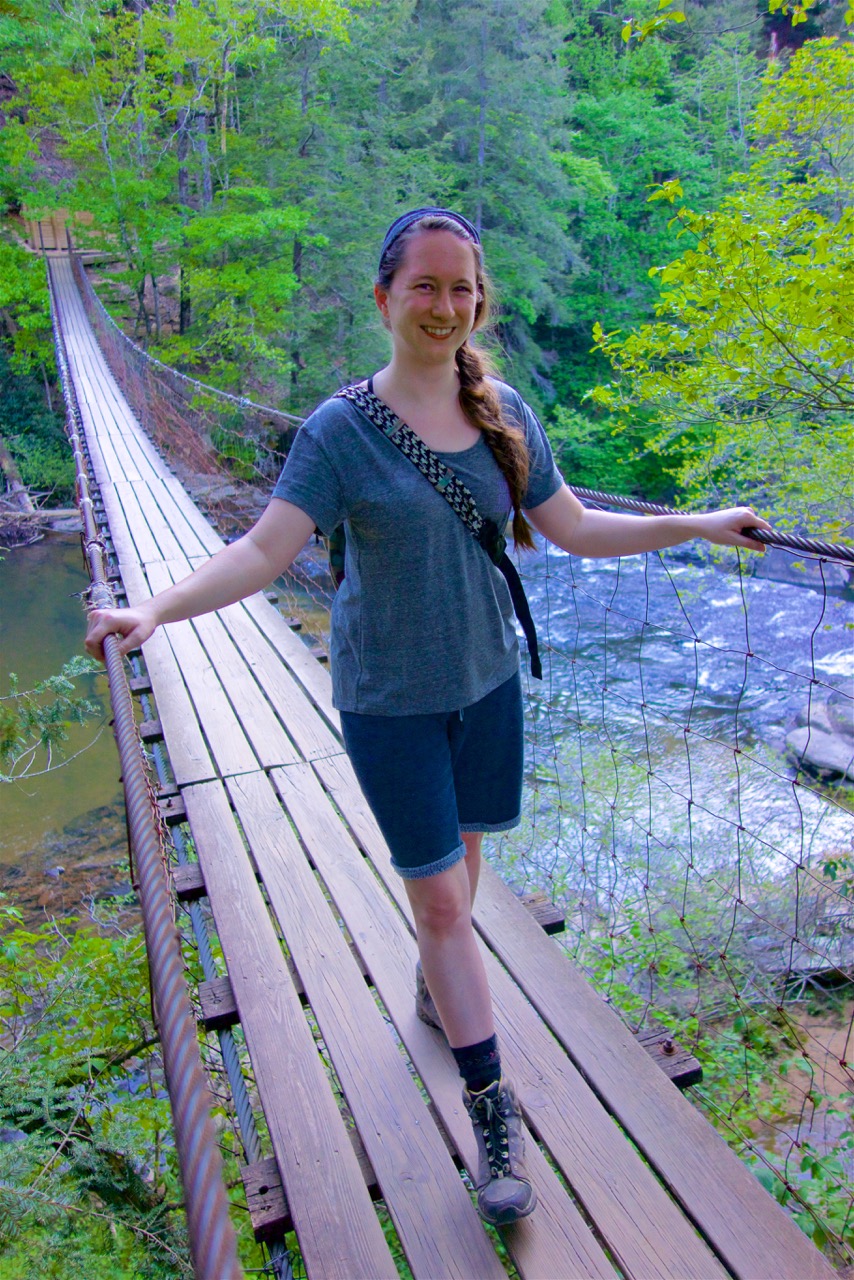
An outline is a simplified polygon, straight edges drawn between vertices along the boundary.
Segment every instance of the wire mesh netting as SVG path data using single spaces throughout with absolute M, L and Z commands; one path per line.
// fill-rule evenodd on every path
M 704 1079 L 690 1094 L 812 1237 L 839 1261 L 854 1262 L 854 1136 L 850 1122 L 854 1088 L 854 604 L 850 553 L 836 546 L 819 555 L 774 549 L 760 571 L 752 554 L 701 555 L 693 548 L 664 554 L 588 562 L 545 547 L 519 560 L 545 655 L 545 679 L 528 686 L 526 791 L 523 824 L 495 841 L 489 855 L 516 889 L 544 888 L 567 914 L 563 947 L 634 1030 L 661 1026 L 702 1064 Z M 86 305 L 114 373 L 143 423 L 227 537 L 250 522 L 263 504 L 294 429 L 293 419 L 219 394 L 160 366 L 122 335 L 84 280 Z M 285 612 L 306 618 L 318 638 L 327 628 L 331 584 L 317 548 L 299 558 L 284 601 Z
M 854 984 L 854 867 L 851 818 L 854 772 L 854 654 L 851 643 L 854 615 L 844 569 L 824 561 L 776 566 L 792 582 L 752 576 L 738 553 L 715 561 L 674 553 L 580 564 L 552 548 L 535 555 L 524 576 L 539 625 L 548 633 L 548 662 L 542 689 L 531 681 L 528 702 L 528 787 L 522 827 L 501 839 L 495 854 L 504 876 L 519 887 L 543 886 L 567 911 L 566 949 L 636 1031 L 660 1024 L 701 1061 L 705 1080 L 691 1094 L 817 1241 L 849 1252 L 854 1240 L 851 1186 L 854 1158 L 851 1127 Z

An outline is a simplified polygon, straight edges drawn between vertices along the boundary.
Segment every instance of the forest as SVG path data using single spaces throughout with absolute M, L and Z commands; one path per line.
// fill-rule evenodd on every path
M 0 448 L 41 503 L 67 507 L 75 491 L 56 382 L 43 263 L 24 246 L 27 220 L 65 209 L 75 246 L 87 250 L 97 293 L 127 335 L 163 362 L 230 393 L 304 416 L 325 396 L 383 364 L 388 346 L 370 291 L 384 229 L 398 212 L 425 203 L 456 207 L 479 226 L 501 309 L 487 342 L 500 371 L 540 413 L 569 482 L 684 505 L 747 501 L 782 527 L 853 543 L 854 109 L 851 0 L 469 0 L 267 0 L 6 0 L 0 18 Z M 0 906 L 0 1280 L 26 1273 L 121 1277 L 190 1275 L 174 1152 L 151 1015 L 141 929 L 124 914 L 36 923 L 11 899 Z M 752 1105 L 741 1087 L 792 1050 L 779 1026 L 762 1038 L 732 1021 L 710 1050 L 707 1071 L 733 1114 Z M 72 666 L 51 684 L 52 710 L 0 697 L 0 780 L 23 730 L 61 750 L 64 726 L 93 712 L 74 691 Z M 821 1247 L 854 1249 L 846 1167 L 816 1162 L 808 1187 L 820 1214 L 798 1218 Z M 238 1142 L 222 1123 L 229 1189 L 239 1204 Z M 244 1260 L 262 1265 L 242 1207 L 235 1209 Z M 841 854 L 832 876 L 851 879 L 851 864 Z
M 462 9 L 439 0 L 386 3 L 291 0 L 275 4 L 80 1 L 67 10 L 43 0 L 19 0 L 3 16 L 2 196 L 6 211 L 0 303 L 11 375 L 50 362 L 40 268 L 16 243 L 16 217 L 66 207 L 78 245 L 105 252 L 100 295 L 130 334 L 165 361 L 229 391 L 300 414 L 382 363 L 386 343 L 370 295 L 377 248 L 389 220 L 403 208 L 438 202 L 459 208 L 480 228 L 502 308 L 491 339 L 500 369 L 543 416 L 571 482 L 654 498 L 752 501 L 777 519 L 840 538 L 850 525 L 851 417 L 850 318 L 852 138 L 851 50 L 845 1 L 790 5 L 778 0 L 640 2 L 630 18 L 610 1 L 480 0 Z M 11 402 L 0 425 L 28 474 L 52 481 L 48 425 L 23 426 Z

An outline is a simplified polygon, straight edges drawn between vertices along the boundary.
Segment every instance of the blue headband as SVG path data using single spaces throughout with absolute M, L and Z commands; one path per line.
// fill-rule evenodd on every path
M 391 245 L 409 226 L 423 217 L 434 216 L 441 216 L 449 219 L 456 223 L 467 232 L 476 245 L 481 245 L 480 236 L 473 224 L 462 215 L 444 208 L 428 207 L 414 210 L 406 213 L 397 218 L 390 226 L 387 231 L 381 248 L 380 259 L 381 263 Z

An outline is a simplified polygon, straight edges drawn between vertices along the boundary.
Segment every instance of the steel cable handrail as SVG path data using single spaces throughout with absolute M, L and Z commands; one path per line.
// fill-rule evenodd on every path
M 91 303 L 111 328 L 134 353 L 150 365 L 162 377 L 179 379 L 199 392 L 237 406 L 240 410 L 272 415 L 293 423 L 302 424 L 306 418 L 256 403 L 245 397 L 238 397 L 192 378 L 156 359 L 127 336 L 106 309 L 91 283 L 76 252 L 71 252 L 70 256 L 74 273 L 85 299 Z M 767 532 L 758 528 L 746 527 L 744 533 L 768 546 L 812 555 L 846 564 L 854 564 L 854 548 L 801 535 L 775 531 Z M 570 489 L 579 499 L 620 508 L 642 514 L 662 514 L 683 515 L 688 514 L 678 509 L 629 496 L 620 495 L 569 485 Z
M 114 729 L 120 761 L 131 843 L 135 859 L 153 994 L 176 1139 L 194 1271 L 199 1280 L 239 1280 L 244 1275 L 239 1263 L 215 1130 L 210 1116 L 211 1096 L 201 1063 L 196 1030 L 181 955 L 180 937 L 172 914 L 172 901 L 161 850 L 159 828 L 135 723 L 132 700 L 115 636 L 108 636 L 104 645 Z M 54 297 L 53 279 L 48 268 L 51 317 L 58 366 L 76 472 L 78 501 L 84 523 L 83 548 L 92 584 L 89 595 L 92 607 L 115 607 L 107 579 L 107 552 L 96 523 L 84 456 L 82 419 L 69 369 L 64 337 Z
M 832 543 L 804 536 L 775 531 L 767 532 L 759 528 L 749 527 L 742 531 L 756 540 L 773 547 L 798 551 L 854 565 L 854 549 L 839 543 Z M 631 497 L 626 497 L 575 486 L 568 486 L 581 499 L 598 504 L 621 507 L 625 509 L 644 514 L 686 515 L 686 513 L 675 508 Z

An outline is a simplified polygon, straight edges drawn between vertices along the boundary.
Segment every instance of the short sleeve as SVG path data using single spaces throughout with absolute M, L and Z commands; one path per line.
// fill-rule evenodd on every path
M 544 429 L 538 418 L 515 390 L 505 384 L 498 384 L 496 388 L 501 396 L 503 409 L 510 411 L 510 416 L 524 431 L 530 459 L 528 485 L 521 505 L 524 510 L 533 509 L 549 499 L 565 482 L 554 461 L 552 450 Z
M 318 529 L 327 537 L 346 517 L 344 494 L 339 475 L 324 441 L 324 435 L 336 431 L 337 407 L 327 402 L 312 414 L 299 428 L 273 492 L 273 497 L 283 499 L 297 506 L 313 519 Z

